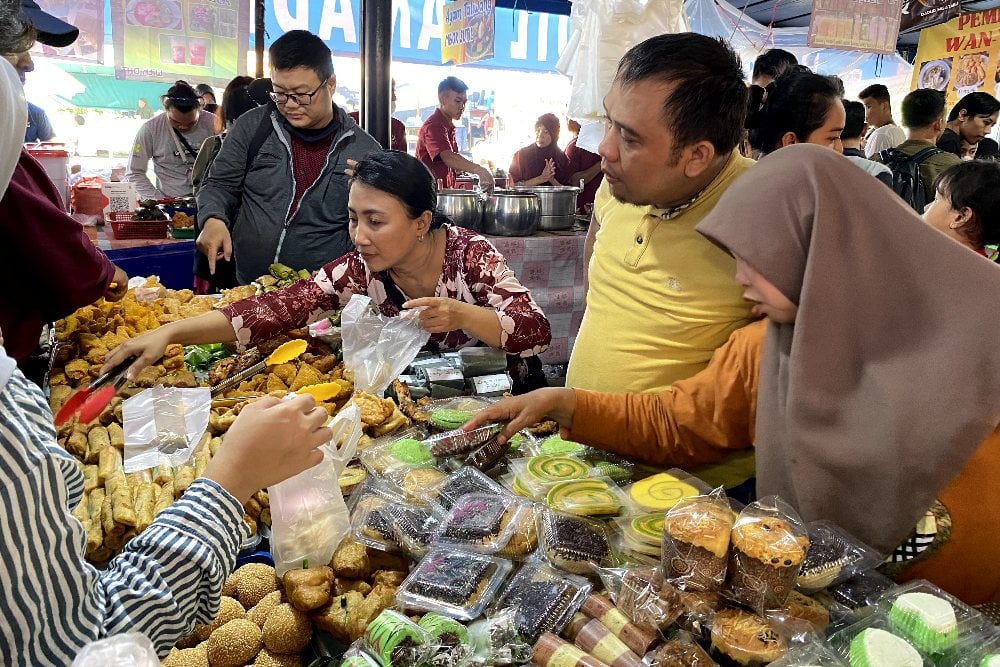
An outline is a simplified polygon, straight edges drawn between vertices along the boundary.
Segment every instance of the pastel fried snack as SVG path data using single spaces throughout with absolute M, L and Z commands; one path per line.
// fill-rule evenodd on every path
M 75 428 L 69 436 L 65 443 L 65 447 L 68 452 L 82 461 L 86 458 L 88 443 L 86 434 Z
M 132 491 L 122 471 L 117 471 L 108 477 L 105 486 L 107 493 L 107 498 L 110 502 L 112 513 L 112 521 L 115 525 L 131 527 L 135 527 L 137 522 L 134 510 Z M 108 529 L 107 520 L 105 516 L 105 531 L 110 533 L 114 532 Z
M 174 484 L 172 479 L 171 479 L 158 488 L 155 495 L 154 504 L 154 516 L 166 509 L 174 502 Z
M 94 465 L 83 465 L 84 485 L 84 490 L 86 494 L 94 490 L 98 487 L 100 481 L 98 467 Z
M 165 463 L 162 463 L 154 469 L 153 476 L 153 482 L 161 486 L 169 482 L 172 483 L 174 478 L 173 470 L 171 466 Z
M 120 451 L 124 449 L 124 434 L 122 426 L 117 423 L 112 423 L 106 426 L 111 445 Z
M 137 490 L 135 496 L 134 506 L 136 518 L 136 526 L 137 532 L 141 532 L 147 528 L 152 522 L 154 517 L 155 501 L 155 495 L 157 488 L 155 484 L 146 482 L 140 485 Z
M 195 469 L 191 466 L 187 465 L 179 468 L 176 472 L 174 480 L 174 485 L 175 497 L 179 498 L 195 479 Z

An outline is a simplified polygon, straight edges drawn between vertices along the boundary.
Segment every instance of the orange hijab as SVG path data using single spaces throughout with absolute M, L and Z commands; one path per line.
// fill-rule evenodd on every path
M 1000 421 L 1000 277 L 1000 268 L 933 229 L 882 185 L 829 148 L 797 144 L 772 153 L 733 184 L 697 230 L 752 266 L 799 307 L 795 324 L 770 323 L 762 356 L 756 426 L 758 494 L 777 494 L 796 506 L 806 520 L 830 519 L 886 554 L 904 540 L 936 497 Z

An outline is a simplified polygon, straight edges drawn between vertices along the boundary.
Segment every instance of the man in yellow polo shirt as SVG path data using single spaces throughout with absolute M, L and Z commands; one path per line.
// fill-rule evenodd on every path
M 736 152 L 742 132 L 748 97 L 740 58 L 722 41 L 691 33 L 656 36 L 630 49 L 622 59 L 605 103 L 607 131 L 599 148 L 606 180 L 597 192 L 588 244 L 588 284 L 586 312 L 570 358 L 567 386 L 600 391 L 656 392 L 699 372 L 733 331 L 751 321 L 750 304 L 742 298 L 743 289 L 735 280 L 735 261 L 694 229 L 713 207 L 728 185 L 754 163 Z M 753 473 L 744 464 L 741 472 L 702 475 L 732 486 Z

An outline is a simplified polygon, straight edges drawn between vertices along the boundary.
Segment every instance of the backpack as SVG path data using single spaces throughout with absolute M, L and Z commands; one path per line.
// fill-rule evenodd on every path
M 224 134 L 210 137 L 203 143 L 197 155 L 192 170 L 192 177 L 193 195 L 197 194 L 221 148 Z M 244 175 L 249 172 L 253 160 L 273 130 L 270 111 L 262 117 L 248 147 Z
M 928 158 L 943 151 L 935 147 L 928 147 L 911 156 L 896 148 L 892 148 L 881 151 L 878 155 L 880 161 L 892 170 L 892 188 L 902 199 L 918 213 L 922 214 L 926 205 L 935 198 L 933 192 L 928 193 L 920 174 L 919 166 Z

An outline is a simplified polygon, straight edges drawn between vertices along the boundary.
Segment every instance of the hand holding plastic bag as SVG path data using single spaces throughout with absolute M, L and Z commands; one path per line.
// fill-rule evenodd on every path
M 351 531 L 350 515 L 338 483 L 340 474 L 354 455 L 362 431 L 359 408 L 352 405 L 340 412 L 329 425 L 334 432 L 330 443 L 321 447 L 325 457 L 321 463 L 268 489 L 272 516 L 272 550 L 277 573 L 280 577 L 289 570 L 301 567 L 306 560 L 311 564 L 323 565 L 329 562 L 343 538 Z
M 429 340 L 430 334 L 420 326 L 415 316 L 420 310 L 405 311 L 398 317 L 386 317 L 371 307 L 371 299 L 361 295 L 354 295 L 343 310 L 341 316 L 341 331 L 345 367 L 353 376 L 356 391 L 363 391 L 381 396 L 388 387 L 416 357 L 419 351 Z

